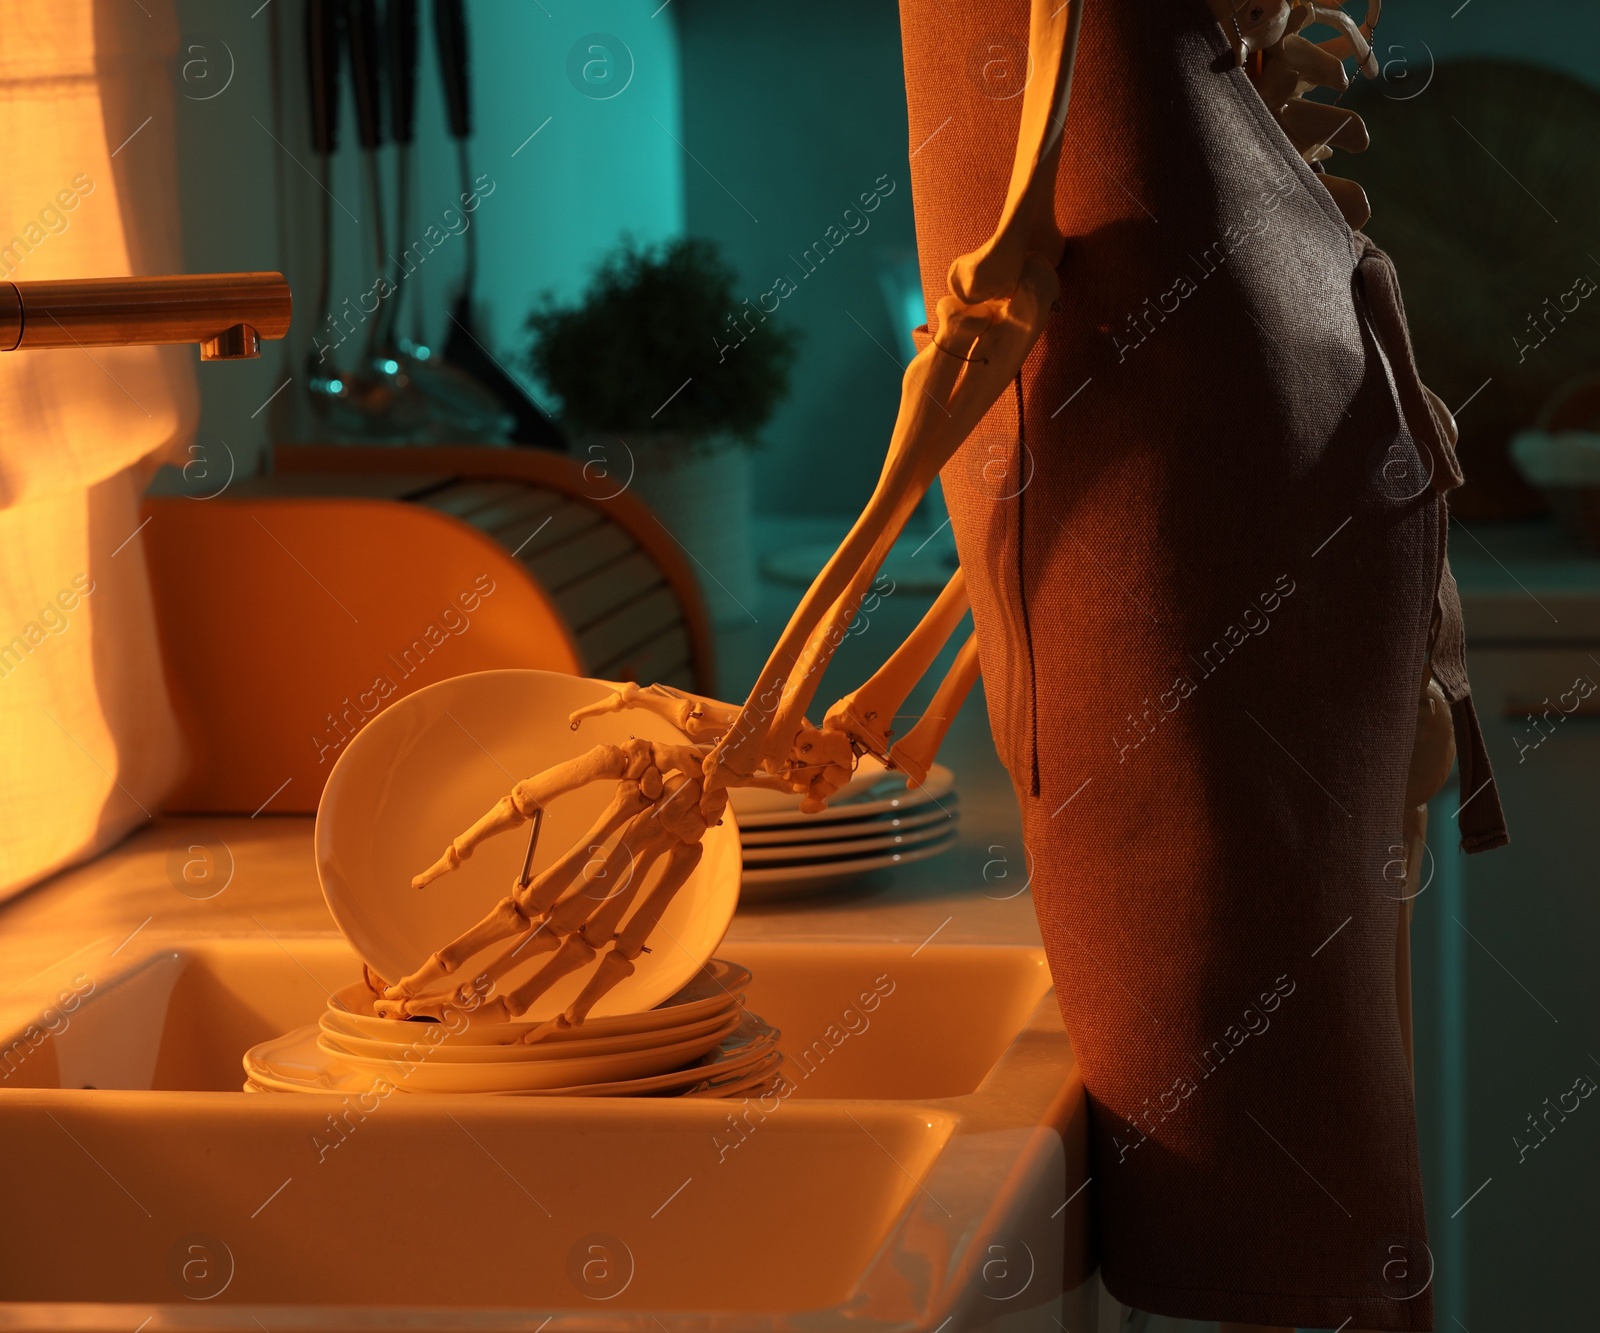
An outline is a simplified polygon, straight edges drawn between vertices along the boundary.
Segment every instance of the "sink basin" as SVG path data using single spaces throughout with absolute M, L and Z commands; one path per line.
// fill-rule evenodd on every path
M 780 1030 L 792 1095 L 753 1101 L 243 1095 L 240 1056 L 249 1046 L 316 1018 L 329 992 L 359 974 L 342 937 L 177 940 L 106 976 L 66 1012 L 0 1042 L 0 1137 L 8 1149 L 5 1210 L 0 1211 L 0 1327 L 136 1328 L 149 1314 L 185 1327 L 434 1327 L 633 1328 L 786 1328 L 975 1326 L 1053 1298 L 1082 1259 L 1083 1099 L 1041 951 L 1027 947 L 748 942 L 722 950 L 754 971 L 748 1005 Z

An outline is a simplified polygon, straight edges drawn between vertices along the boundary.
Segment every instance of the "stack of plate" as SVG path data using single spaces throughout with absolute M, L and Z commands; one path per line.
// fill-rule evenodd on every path
M 799 810 L 800 796 L 754 788 L 734 788 L 729 797 L 739 829 L 742 852 L 742 895 L 745 900 L 776 899 L 831 888 L 858 876 L 927 859 L 949 849 L 956 841 L 958 809 L 952 771 L 935 763 L 922 787 L 908 788 L 905 775 L 888 769 L 870 756 L 864 756 L 851 782 L 834 796 L 825 810 L 811 815 Z
M 778 1033 L 744 1007 L 743 989 L 752 977 L 746 969 L 713 958 L 684 988 L 659 1006 L 644 1012 L 597 1018 L 530 1043 L 524 1040 L 539 1024 L 478 1021 L 461 1011 L 440 1022 L 386 1019 L 374 1014 L 371 992 L 359 981 L 333 994 L 319 1022 L 254 1047 L 244 1056 L 245 1092 L 378 1093 L 455 1093 L 558 1096 L 670 1095 L 747 1097 L 769 1091 L 779 1078 Z

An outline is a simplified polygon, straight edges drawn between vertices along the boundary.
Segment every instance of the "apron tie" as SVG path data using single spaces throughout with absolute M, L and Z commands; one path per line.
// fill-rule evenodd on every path
M 1439 576 L 1430 640 L 1431 670 L 1449 703 L 1457 749 L 1462 803 L 1456 814 L 1462 849 L 1469 854 L 1493 849 L 1509 842 L 1507 827 L 1466 671 L 1464 623 L 1457 585 L 1449 567 L 1447 553 L 1448 513 L 1440 525 Z M 1390 364 L 1405 421 L 1416 442 L 1430 457 L 1432 485 L 1443 507 L 1445 494 L 1464 481 L 1449 431 L 1422 383 L 1413 354 L 1396 272 L 1390 257 L 1362 233 L 1356 232 L 1358 271 L 1375 333 Z

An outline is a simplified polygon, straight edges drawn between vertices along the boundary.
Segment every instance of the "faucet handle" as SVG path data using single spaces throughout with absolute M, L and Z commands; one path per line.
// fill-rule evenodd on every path
M 215 336 L 200 343 L 200 356 L 203 361 L 219 360 L 259 359 L 260 354 L 260 339 L 258 331 L 253 325 L 241 322 L 223 330 Z

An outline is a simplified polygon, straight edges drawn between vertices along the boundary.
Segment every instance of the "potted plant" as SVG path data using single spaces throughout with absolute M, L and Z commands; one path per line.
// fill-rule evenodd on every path
M 601 262 L 578 304 L 563 306 L 547 294 L 526 321 L 533 338 L 529 368 L 560 401 L 563 422 L 577 456 L 620 488 L 630 484 L 697 564 L 712 616 L 719 624 L 743 620 L 755 597 L 751 529 L 751 450 L 788 386 L 797 337 L 734 292 L 736 275 L 711 241 L 683 238 L 646 248 L 627 240 Z

